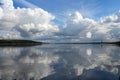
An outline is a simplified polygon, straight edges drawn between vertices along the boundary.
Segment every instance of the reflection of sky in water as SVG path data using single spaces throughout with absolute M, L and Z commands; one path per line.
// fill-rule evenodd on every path
M 43 80 L 76 80 L 80 79 L 85 80 L 104 80 L 108 79 L 111 80 L 116 80 L 120 74 L 120 50 L 118 46 L 108 45 L 90 45 L 70 44 L 46 44 L 48 45 L 44 45 L 32 47 L 22 47 L 20 48 L 16 47 L 12 48 L 12 47 L 5 48 L 0 48 L 0 78 L 4 80 L 11 80 L 15 79 L 20 80 L 31 80 L 29 79 L 36 80 L 40 79 Z

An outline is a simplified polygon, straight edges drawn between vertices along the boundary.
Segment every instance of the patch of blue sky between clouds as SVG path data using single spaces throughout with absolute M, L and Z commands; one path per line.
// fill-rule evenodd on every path
M 44 0 L 34 0 L 36 1 L 30 0 L 26 0 L 26 1 L 35 5 L 39 7 L 44 9 L 45 10 L 54 14 L 58 14 L 59 16 L 60 12 L 62 14 L 69 11 L 73 11 L 71 12 L 78 10 L 76 11 L 80 11 L 83 16 L 92 18 L 97 19 L 103 16 L 109 15 L 115 13 L 113 12 L 117 12 L 120 8 L 119 5 L 120 1 L 119 0 L 113 1 L 115 0 L 88 0 L 90 1 L 86 0 L 52 0 L 54 1 L 46 0 L 42 1 Z M 18 0 L 20 1 L 22 0 Z

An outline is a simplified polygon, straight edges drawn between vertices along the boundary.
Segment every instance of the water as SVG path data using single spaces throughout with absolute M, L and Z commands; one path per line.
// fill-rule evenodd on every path
M 120 48 L 119 46 L 111 45 L 96 45 L 78 44 L 46 44 L 44 45 L 28 47 L 1 47 L 0 50 L 0 80 L 119 80 L 120 72 Z

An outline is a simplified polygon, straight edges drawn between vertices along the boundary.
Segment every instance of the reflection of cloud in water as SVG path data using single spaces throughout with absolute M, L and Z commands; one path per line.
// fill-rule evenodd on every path
M 4 48 L 0 48 L 0 57 L 14 57 L 19 55 L 21 50 L 23 49 L 21 48 L 12 48 L 10 47 L 6 48 L 2 47 Z
M 3 48 L 5 49 L 1 49 L 0 58 L 1 56 L 0 60 L 1 64 L 0 65 L 0 77 L 3 79 L 7 80 L 11 80 L 15 78 L 24 80 L 28 80 L 33 77 L 37 78 L 35 79 L 40 79 L 47 76 L 53 72 L 53 70 L 51 66 L 51 64 L 55 63 L 56 61 L 57 63 L 58 58 L 54 53 L 50 53 L 50 54 L 45 51 L 40 50 L 35 48 L 23 48 L 25 49 L 21 48 L 16 49 L 15 48 L 16 52 L 15 54 L 19 53 L 21 54 L 19 54 L 14 57 L 14 52 L 13 54 L 14 48 L 8 49 L 10 48 Z M 5 53 L 5 56 L 2 55 Z M 6 49 L 6 53 L 5 51 Z
M 92 50 L 90 48 L 86 50 L 86 54 L 89 56 L 91 56 L 92 52 Z
M 0 50 L 0 76 L 3 80 L 4 79 L 10 80 L 15 78 L 17 79 L 28 80 L 31 78 L 38 79 L 42 79 L 44 80 L 52 78 L 59 79 L 63 77 L 67 79 L 71 79 L 75 77 L 80 76 L 87 70 L 88 71 L 97 68 L 97 67 L 102 71 L 110 72 L 114 74 L 120 74 L 119 71 L 120 61 L 119 58 L 120 58 L 119 51 L 120 53 L 119 47 L 110 45 L 102 45 L 104 46 L 98 45 L 87 45 L 67 44 L 69 45 L 62 44 L 56 45 L 48 44 L 50 45 L 45 45 L 33 47 L 19 48 L 0 48 L 1 52 Z

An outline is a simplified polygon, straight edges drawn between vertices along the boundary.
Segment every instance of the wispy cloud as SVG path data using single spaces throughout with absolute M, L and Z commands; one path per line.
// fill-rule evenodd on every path
M 97 0 L 98 1 L 94 0 L 89 1 L 83 0 L 82 0 L 78 3 L 75 3 L 81 8 L 78 9 L 80 12 L 84 17 L 93 18 L 95 19 L 96 17 L 95 18 L 96 14 L 97 14 L 101 12 L 101 9 L 100 2 Z
M 29 8 L 37 8 L 39 7 L 35 5 L 26 0 L 14 0 L 24 5 Z

